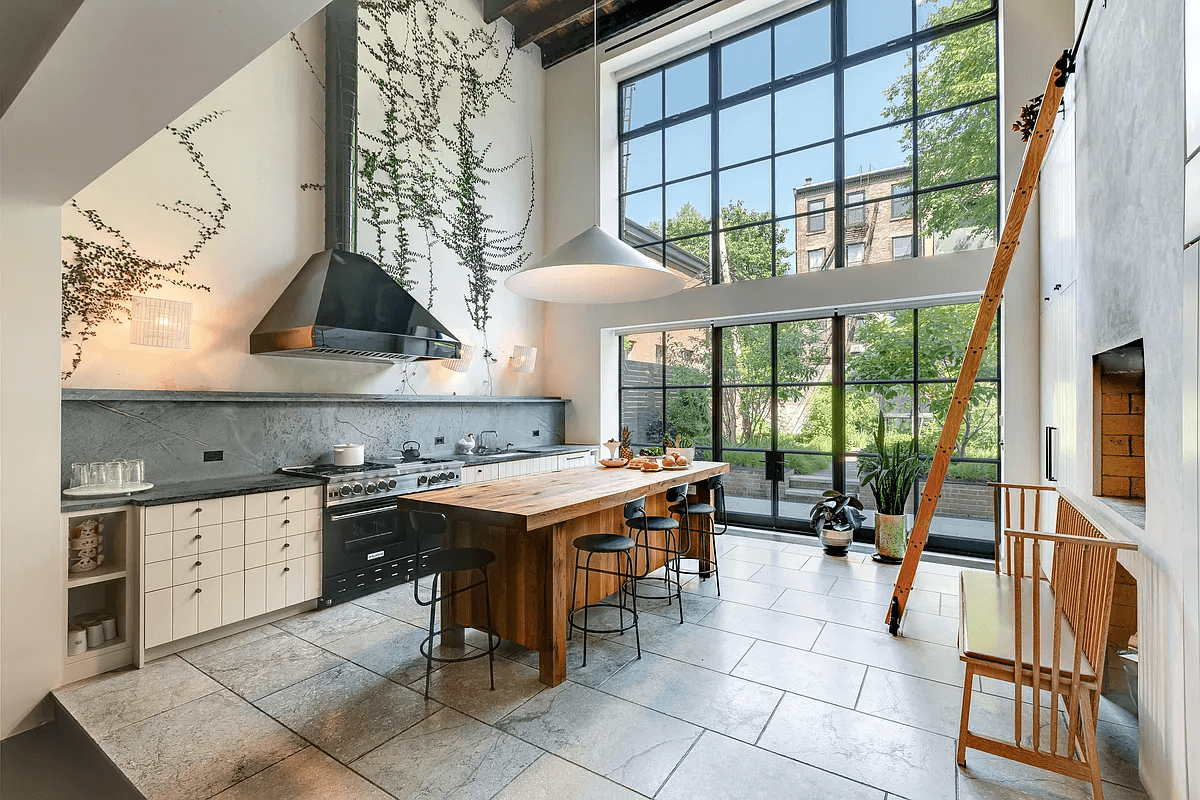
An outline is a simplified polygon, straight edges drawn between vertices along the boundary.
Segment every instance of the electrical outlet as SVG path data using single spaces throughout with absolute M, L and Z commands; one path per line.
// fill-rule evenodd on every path
M 540 430 L 533 430 L 532 432 L 532 436 L 535 437 L 540 437 Z
M 205 451 L 203 454 L 203 462 L 214 462 L 223 460 L 223 450 L 215 450 L 213 451 Z
M 436 436 L 434 440 L 434 445 L 444 445 L 444 436 Z

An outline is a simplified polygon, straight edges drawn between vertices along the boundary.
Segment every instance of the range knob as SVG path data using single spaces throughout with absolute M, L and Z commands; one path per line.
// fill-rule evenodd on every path
M 364 486 L 360 483 L 356 483 L 352 485 L 352 490 L 353 494 L 358 495 L 364 493 Z
M 440 482 L 440 475 L 434 475 L 429 476 L 428 480 L 428 484 L 432 486 L 433 485 Z
M 340 488 L 338 492 L 342 497 L 346 497 L 352 495 L 352 490 L 349 484 L 343 484 Z
M 454 477 L 453 473 L 447 472 L 441 474 L 443 481 L 448 481 L 453 479 Z
M 365 492 L 368 494 L 372 494 L 377 491 L 377 487 L 375 483 L 367 483 L 365 486 Z
M 424 485 L 429 482 L 429 477 L 425 475 L 418 476 L 418 485 Z
M 390 479 L 386 482 L 389 489 L 393 489 L 397 487 L 397 481 L 394 479 Z

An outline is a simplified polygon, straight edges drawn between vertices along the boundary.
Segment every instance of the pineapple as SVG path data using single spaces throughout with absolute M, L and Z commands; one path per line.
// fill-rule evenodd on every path
M 631 459 L 633 455 L 631 444 L 631 434 L 628 426 L 623 426 L 621 430 L 621 446 L 619 452 L 619 456 L 624 459 Z

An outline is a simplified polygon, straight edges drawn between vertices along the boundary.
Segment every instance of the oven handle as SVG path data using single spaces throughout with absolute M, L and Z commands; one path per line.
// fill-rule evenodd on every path
M 331 522 L 336 522 L 347 519 L 375 514 L 393 508 L 390 506 L 383 506 L 339 515 L 330 514 L 329 518 Z

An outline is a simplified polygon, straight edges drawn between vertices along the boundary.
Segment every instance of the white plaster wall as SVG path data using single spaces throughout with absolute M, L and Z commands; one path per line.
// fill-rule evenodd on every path
M 400 366 L 249 355 L 249 334 L 310 255 L 324 248 L 324 200 L 320 191 L 301 191 L 300 184 L 324 182 L 324 92 L 292 41 L 285 37 L 177 119 L 182 126 L 215 109 L 229 112 L 196 133 L 194 140 L 232 205 L 223 231 L 204 248 L 186 278 L 211 287 L 211 293 L 167 286 L 151 295 L 194 303 L 189 351 L 131 345 L 127 321 L 107 323 L 84 347 L 83 360 L 67 387 L 199 390 L 320 391 L 438 394 L 486 394 L 488 371 L 480 349 L 468 373 L 455 373 L 434 362 Z M 178 199 L 211 206 L 212 194 L 170 133 L 161 131 L 77 195 L 80 206 L 95 209 L 149 257 L 172 259 L 193 242 L 193 223 L 156 205 Z M 533 152 L 538 190 L 543 186 L 543 77 L 538 54 L 532 48 L 513 57 L 514 103 L 500 99 L 474 128 L 480 146 L 492 141 L 497 164 Z M 511 295 L 500 282 L 494 294 L 487 343 L 500 361 L 491 367 L 494 394 L 527 395 L 543 393 L 544 369 L 519 375 L 506 364 L 514 345 L 542 345 L 541 304 Z M 438 288 L 433 313 L 464 341 L 485 344 L 481 335 L 472 329 L 466 309 L 467 275 L 450 252 L 435 245 L 434 266 Z M 489 209 L 500 226 L 520 225 L 529 203 L 528 163 L 491 179 Z M 297 28 L 297 36 L 323 81 L 323 14 Z M 477 5 L 469 0 L 449 0 L 462 28 L 483 24 Z M 68 205 L 63 211 L 64 232 L 92 235 L 86 221 Z M 541 201 L 525 242 L 535 258 L 541 254 Z M 422 264 L 415 272 L 417 300 L 427 302 L 429 274 Z M 367 116 L 378 110 L 378 96 L 364 85 L 359 97 Z M 64 344 L 62 362 L 68 365 L 74 350 Z M 71 257 L 71 248 L 64 243 L 63 258 Z
M 975 301 L 986 282 L 994 251 L 987 249 L 829 272 L 777 277 L 769 280 L 691 289 L 661 300 L 621 305 L 546 305 L 546 355 L 555 368 L 547 375 L 547 391 L 573 398 L 567 410 L 567 440 L 604 440 L 616 434 L 618 423 L 616 389 L 618 355 L 615 328 L 655 324 L 667 325 L 762 314 L 804 316 L 839 307 L 844 314 L 859 306 L 927 304 L 932 296 L 947 302 Z M 547 72 L 546 160 L 548 175 L 545 247 L 554 248 L 592 224 L 595 161 L 593 65 L 590 53 L 560 63 Z M 1022 481 L 1036 478 L 1039 461 L 1038 368 L 1034 354 L 1038 351 L 1037 219 L 1031 214 L 1003 304 L 1005 476 Z M 601 63 L 601 225 L 614 232 L 617 227 L 616 79 L 637 73 L 639 63 L 648 67 L 706 45 L 713 25 L 716 39 L 736 28 L 739 9 L 759 22 L 772 16 L 762 3 L 721 4 L 702 14 L 690 28 L 674 25 L 629 45 L 605 49 L 613 54 Z M 1069 42 L 1070 6 L 1046 19 L 1037 13 L 1043 4 L 1032 0 L 1005 0 L 1019 11 L 1013 23 L 1002 29 L 1003 98 L 1012 82 L 1017 97 L 1032 96 L 1044 89 L 1047 66 Z M 1005 179 L 1020 170 L 1012 161 L 1014 149 L 1006 143 L 1003 154 Z M 800 2 L 773 7 L 781 13 Z M 1069 0 L 1054 0 L 1056 8 Z
M 1195 625 L 1185 628 L 1184 617 L 1195 618 L 1197 608 L 1184 609 L 1183 586 L 1195 583 L 1194 526 L 1182 525 L 1185 493 L 1196 489 L 1183 482 L 1184 332 L 1195 329 L 1195 319 L 1185 317 L 1184 291 L 1194 283 L 1183 266 L 1183 168 L 1184 152 L 1182 3 L 1164 0 L 1093 5 L 1075 79 L 1076 168 L 1074 182 L 1078 269 L 1072 304 L 1067 306 L 1058 353 L 1044 353 L 1043 369 L 1056 369 L 1074 396 L 1078 434 L 1073 448 L 1063 447 L 1062 457 L 1072 462 L 1064 474 L 1068 488 L 1087 498 L 1092 491 L 1092 355 L 1140 338 L 1144 339 L 1147 389 L 1146 423 L 1147 517 L 1132 570 L 1138 582 L 1141 666 L 1139 688 L 1139 768 L 1143 785 L 1155 799 L 1188 797 L 1188 765 L 1185 730 L 1200 736 L 1200 720 L 1186 717 L 1186 692 L 1185 651 L 1195 652 Z M 1077 2 L 1077 17 L 1085 2 Z

